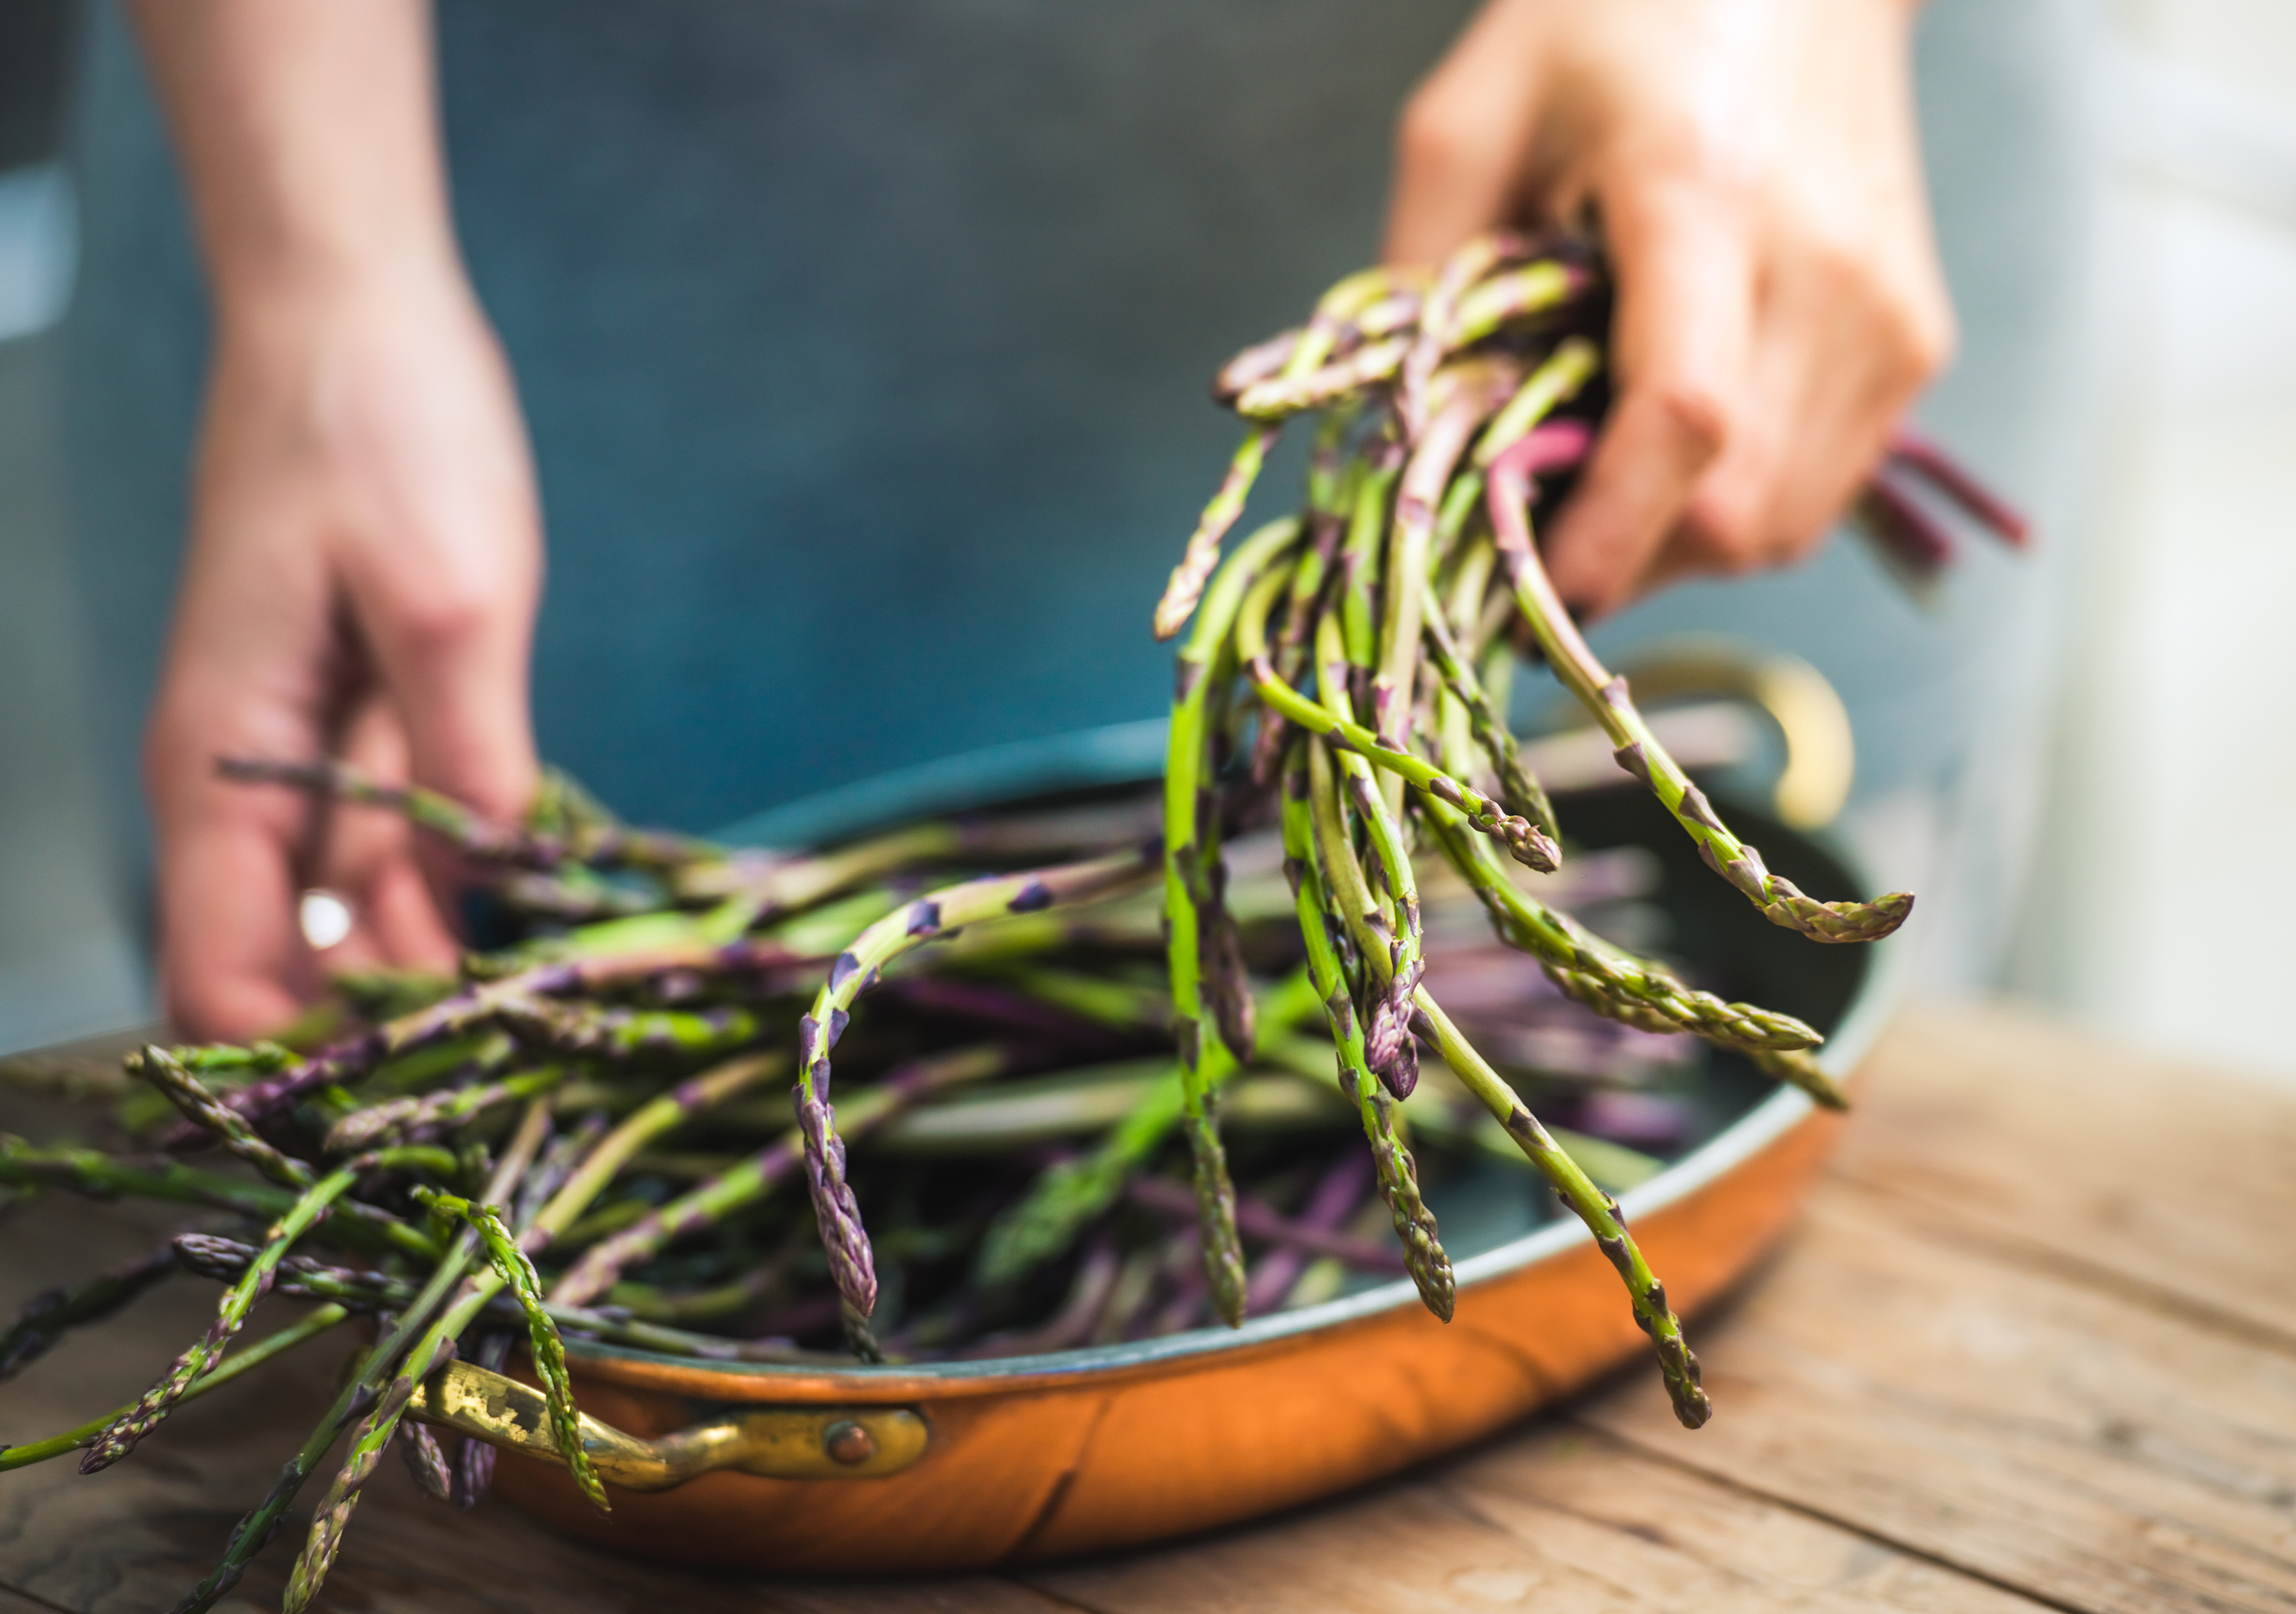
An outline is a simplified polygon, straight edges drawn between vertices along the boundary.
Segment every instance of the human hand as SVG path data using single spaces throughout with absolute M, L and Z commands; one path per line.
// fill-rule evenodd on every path
M 1433 262 L 1479 229 L 1598 219 L 1616 283 L 1611 413 L 1589 465 L 1541 545 L 1556 588 L 1577 610 L 1597 615 L 1687 572 L 1734 573 L 1798 559 L 1819 541 L 1876 462 L 1891 426 L 1952 348 L 1954 324 L 1930 230 L 1910 97 L 1909 0 L 1492 0 L 1406 106 L 1384 255 L 1392 263 Z
M 503 356 L 459 274 L 426 272 L 266 299 L 220 321 L 195 479 L 191 542 L 167 660 L 146 741 L 145 772 L 158 841 L 162 990 L 168 1018 L 191 1036 L 242 1039 L 276 1029 L 321 985 L 319 964 L 298 925 L 299 891 L 324 886 L 350 905 L 352 932 L 324 955 L 327 968 L 451 964 L 457 948 L 404 825 L 388 814 L 316 808 L 298 793 L 222 782 L 215 764 L 225 754 L 290 758 L 337 754 L 386 779 L 414 779 L 504 819 L 525 810 L 537 777 L 528 710 L 528 657 L 542 563 L 537 508 L 523 429 Z

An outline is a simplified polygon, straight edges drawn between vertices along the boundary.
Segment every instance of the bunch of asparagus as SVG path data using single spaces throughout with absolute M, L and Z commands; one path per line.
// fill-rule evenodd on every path
M 1802 894 L 1732 832 L 1577 634 L 1540 569 L 1532 522 L 1585 452 L 1598 409 L 1600 277 L 1583 253 L 1501 235 L 1474 242 L 1431 276 L 1373 270 L 1334 286 L 1302 328 L 1237 356 L 1218 387 L 1250 426 L 1156 614 L 1160 635 L 1185 627 L 1161 804 L 1119 798 L 910 826 L 813 854 L 767 854 L 627 827 L 558 776 L 516 826 L 330 765 L 229 759 L 227 776 L 312 792 L 327 810 L 392 809 L 449 845 L 524 936 L 439 978 L 403 971 L 341 977 L 332 1000 L 277 1043 L 141 1049 L 119 1119 L 146 1146 L 108 1150 L 0 1139 L 0 1184 L 169 1200 L 211 1214 L 134 1265 L 37 1300 L 0 1340 L 0 1376 L 179 1270 L 224 1284 L 214 1321 L 135 1402 L 46 1440 L 0 1451 L 0 1471 L 78 1451 L 85 1472 L 126 1458 L 177 1405 L 319 1336 L 365 1325 L 340 1394 L 181 1609 L 222 1597 L 348 1433 L 289 1584 L 291 1611 L 313 1600 L 373 1467 L 395 1441 L 431 1493 L 469 1506 L 488 1487 L 491 1447 L 446 1448 L 406 1413 L 423 1378 L 458 1352 L 497 1368 L 522 1344 L 562 1431 L 573 1428 L 566 1335 L 718 1360 L 1014 1355 L 1226 1322 L 1406 1272 L 1437 1316 L 1451 1316 L 1455 1282 L 1421 1176 L 1502 1151 L 1538 1174 L 1617 1268 L 1685 1425 L 1710 1411 L 1679 1323 L 1609 1193 L 1655 1165 L 1625 1147 L 1542 1127 L 1525 1099 L 1619 1081 L 1623 1051 L 1687 1033 L 1838 1106 L 1800 1020 L 1718 996 L 1599 936 L 1534 893 L 1518 864 L 1554 896 L 1601 857 L 1561 873 L 1561 827 L 1502 716 L 1518 645 L 1543 656 L 1715 869 L 1767 919 L 1821 942 L 1869 941 L 1903 922 L 1911 897 L 1830 903 Z M 1487 1060 L 1428 987 L 1462 904 L 1552 984 L 1523 1013 L 1568 1017 L 1599 1056 L 1577 1071 Z M 1291 416 L 1317 415 L 1305 507 L 1219 553 L 1269 446 Z M 313 1303 L 277 1332 L 230 1349 L 271 1293 Z M 596 1505 L 609 1499 L 570 1434 L 558 1444 Z M 1368 1239 L 1364 1211 L 1391 1223 L 1400 1249 Z

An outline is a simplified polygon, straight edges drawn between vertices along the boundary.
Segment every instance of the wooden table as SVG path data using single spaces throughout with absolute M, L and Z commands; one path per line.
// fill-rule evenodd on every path
M 559 1542 L 497 1505 L 464 1517 L 422 1498 L 394 1459 L 360 1511 L 324 1605 L 356 1614 L 557 1609 L 1013 1614 L 1377 1610 L 2296 1610 L 2296 1094 L 2131 1054 L 1999 1010 L 1909 1016 L 1868 1065 L 1848 1139 L 1792 1236 L 1734 1301 L 1692 1328 L 1719 1412 L 1702 1432 L 1676 1428 L 1651 1371 L 1637 1368 L 1561 1412 L 1396 1481 L 1258 1525 L 1127 1557 L 958 1580 L 858 1585 L 676 1575 Z M 312 1357 L 280 1385 L 236 1385 L 190 1407 L 128 1463 L 85 1480 L 66 1462 L 0 1477 L 0 1610 L 163 1610 L 198 1576 L 324 1401 L 332 1364 Z M 144 1301 L 152 1328 L 121 1322 L 74 1340 L 0 1391 L 0 1438 L 24 1440 L 73 1422 L 149 1381 L 163 1341 L 191 1337 L 209 1300 L 184 1284 Z M 0 1235 L 0 1306 L 102 1259 L 148 1248 L 149 1230 L 118 1208 L 47 1206 Z M 275 1608 L 294 1544 L 279 1542 L 226 1606 Z

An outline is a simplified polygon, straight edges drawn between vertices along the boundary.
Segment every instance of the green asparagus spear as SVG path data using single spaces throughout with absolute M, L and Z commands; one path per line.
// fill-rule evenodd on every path
M 1644 782 L 1696 843 L 1704 860 L 1751 900 L 1770 922 L 1824 942 L 1861 942 L 1885 938 L 1902 924 L 1915 902 L 1910 893 L 1890 893 L 1870 903 L 1819 903 L 1767 869 L 1756 849 L 1734 837 L 1705 797 L 1658 741 L 1629 697 L 1625 679 L 1610 676 L 1573 625 L 1536 553 L 1528 524 L 1529 471 L 1539 444 L 1529 437 L 1496 461 L 1491 471 L 1488 503 L 1499 552 L 1507 568 L 1519 609 L 1558 676 L 1612 739 L 1620 767 Z
M 1274 564 L 1300 536 L 1296 519 L 1265 526 L 1238 548 L 1214 579 L 1181 652 L 1165 769 L 1163 870 L 1168 970 L 1182 1086 L 1183 1123 L 1191 1148 L 1207 1273 L 1218 1312 L 1233 1325 L 1242 1324 L 1247 1280 L 1234 1220 L 1234 1192 L 1209 1101 L 1208 1048 L 1201 987 L 1207 912 L 1212 907 L 1214 881 L 1202 856 L 1203 830 L 1216 815 L 1204 725 L 1206 696 L 1225 666 L 1232 628 L 1249 593 L 1263 611 L 1273 596 L 1262 582 L 1280 586 L 1287 580 Z
M 1454 1313 L 1456 1289 L 1450 1262 L 1439 1240 L 1436 1220 L 1420 1195 L 1414 1162 L 1398 1134 L 1392 1101 L 1374 1079 L 1332 933 L 1325 889 L 1316 864 L 1308 774 L 1303 758 L 1286 770 L 1282 813 L 1286 875 L 1292 882 L 1310 974 L 1323 998 L 1336 1052 L 1341 1087 L 1357 1105 L 1381 1189 L 1406 1255 L 1406 1267 L 1428 1308 L 1447 1323 Z
M 1678 1420 L 1687 1428 L 1700 1428 L 1711 1415 L 1711 1404 L 1700 1384 L 1700 1370 L 1662 1290 L 1626 1227 L 1616 1200 L 1598 1188 L 1546 1131 L 1515 1094 L 1457 1030 L 1423 987 L 1417 995 L 1418 1006 L 1433 1040 L 1448 1067 L 1508 1131 L 1570 1211 L 1583 1221 L 1627 1286 L 1637 1325 L 1651 1338 Z

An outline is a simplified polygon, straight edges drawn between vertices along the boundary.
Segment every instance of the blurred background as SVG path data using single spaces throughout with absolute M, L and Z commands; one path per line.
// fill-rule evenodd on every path
M 2022 558 L 1973 542 L 1936 596 L 1917 603 L 1855 542 L 1771 579 L 1679 589 L 1603 627 L 1599 645 L 1618 660 L 1679 633 L 1720 633 L 1807 659 L 1840 689 L 1857 727 L 1860 782 L 1838 832 L 1884 880 L 1921 892 L 1923 911 L 1898 943 L 1917 990 L 2024 994 L 2123 1036 L 2296 1080 L 2296 1055 L 2267 1017 L 2228 1009 L 2273 1000 L 2296 954 L 2276 902 L 2296 887 L 2296 849 L 2271 804 L 2296 798 L 2296 733 L 2276 694 L 2296 684 L 2296 637 L 2282 621 L 2296 594 L 2296 7 L 2265 0 L 1931 0 L 1920 25 L 1920 104 L 1939 233 L 1964 333 L 1961 360 L 1922 406 L 1922 423 L 2036 518 L 2038 546 Z M 110 0 L 0 0 L 0 1051 L 149 1019 L 148 886 L 132 754 L 172 574 L 201 355 L 197 285 L 178 198 L 126 29 Z M 1111 651 L 1096 705 L 1062 692 L 1055 662 L 941 736 L 796 737 L 805 769 L 774 773 L 775 716 L 746 732 L 757 763 L 709 772 L 684 799 L 656 799 L 662 761 L 644 741 L 649 700 L 730 701 L 720 669 L 697 672 L 665 646 L 627 646 L 626 662 L 586 660 L 652 522 L 708 528 L 733 550 L 788 512 L 716 510 L 685 498 L 675 447 L 689 422 L 620 419 L 612 409 L 613 324 L 663 310 L 620 299 L 589 333 L 594 366 L 568 365 L 547 310 L 569 260 L 497 225 L 533 173 L 501 153 L 579 169 L 548 123 L 494 119 L 495 75 L 545 19 L 528 5 L 445 0 L 443 78 L 460 216 L 476 279 L 521 372 L 558 555 L 544 626 L 538 708 L 545 748 L 630 811 L 700 829 L 801 791 L 961 748 L 1154 713 L 1166 686 L 1152 644 Z M 1201 352 L 1152 356 L 1180 378 L 1141 405 L 1200 422 L 1202 443 L 1111 490 L 1111 515 L 1141 538 L 1076 585 L 1149 599 L 1218 469 L 1227 429 L 1201 400 L 1201 378 L 1234 346 L 1287 322 L 1326 280 L 1373 255 L 1394 102 L 1442 47 L 1465 6 L 1393 24 L 1364 4 L 1367 68 L 1312 105 L 1316 185 L 1283 198 L 1314 225 L 1231 240 L 1246 292 L 1206 322 Z M 1214 152 L 1189 154 L 1177 217 L 1201 193 L 1249 214 L 1256 196 Z M 652 485 L 600 482 L 595 439 L 662 438 Z M 685 162 L 591 127 L 601 165 Z M 678 57 L 647 39 L 655 95 L 683 95 Z M 89 239 L 140 272 L 91 283 L 79 268 Z M 1254 24 L 1274 53 L 1310 13 L 1283 6 Z M 584 198 L 563 228 L 609 239 L 619 222 Z M 717 220 L 725 252 L 763 251 L 759 232 Z M 1067 407 L 1058 376 L 1032 394 L 1049 414 Z M 711 451 L 755 456 L 770 447 L 737 438 Z M 1093 363 L 1145 363 L 1117 347 Z

